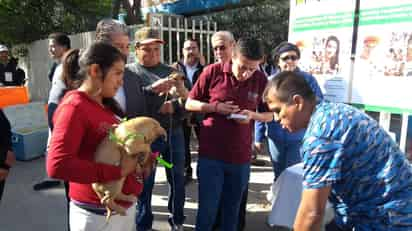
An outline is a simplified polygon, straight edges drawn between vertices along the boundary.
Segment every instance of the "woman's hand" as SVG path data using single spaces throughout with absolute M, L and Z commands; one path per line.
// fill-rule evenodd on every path
M 121 176 L 124 177 L 125 177 L 132 173 L 136 171 L 137 163 L 138 163 L 138 159 L 136 155 L 131 156 L 127 155 L 122 155 L 120 167 L 121 167 Z
M 254 120 L 256 115 L 256 113 L 252 111 L 248 110 L 241 110 L 241 111 L 237 113 L 243 115 L 247 116 L 246 117 L 245 119 L 236 119 L 237 122 L 241 124 L 249 124 L 251 120 Z

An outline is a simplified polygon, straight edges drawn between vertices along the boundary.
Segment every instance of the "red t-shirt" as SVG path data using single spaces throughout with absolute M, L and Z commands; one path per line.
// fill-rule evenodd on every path
M 247 109 L 252 111 L 256 111 L 257 107 L 264 107 L 262 99 L 262 95 L 267 83 L 267 79 L 263 73 L 259 71 L 255 71 L 253 75 L 248 79 L 244 81 L 238 81 L 234 76 L 231 69 L 231 63 L 224 64 L 218 63 L 212 64 L 205 68 L 189 94 L 189 98 L 208 103 L 232 101 L 242 109 Z M 216 113 L 207 113 L 203 121 L 203 125 L 200 129 L 199 148 L 199 156 L 220 160 L 230 163 L 246 163 L 250 161 L 251 155 L 252 133 L 254 124 L 252 122 L 248 124 L 240 124 L 224 115 Z
M 100 200 L 90 185 L 96 182 L 106 182 L 119 179 L 121 178 L 121 171 L 120 167 L 97 163 L 94 160 L 96 150 L 101 141 L 105 138 L 108 133 L 108 129 L 119 122 L 114 113 L 108 109 L 103 107 L 82 92 L 76 90 L 67 93 L 59 105 L 54 115 L 54 128 L 47 157 L 47 169 L 48 175 L 52 177 L 69 181 L 69 194 L 70 198 L 80 202 L 100 205 Z M 142 190 L 142 184 L 136 181 L 136 175 L 132 174 L 127 177 L 122 190 L 126 194 L 130 194 L 139 195 Z M 120 202 L 120 204 L 127 207 L 132 204 L 128 202 Z

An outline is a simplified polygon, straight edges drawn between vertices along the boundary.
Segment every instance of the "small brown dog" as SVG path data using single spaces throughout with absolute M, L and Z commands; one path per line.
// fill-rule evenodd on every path
M 120 123 L 99 145 L 96 152 L 95 157 L 96 162 L 119 166 L 124 155 L 132 156 L 136 156 L 138 160 L 136 168 L 136 173 L 142 173 L 144 169 L 150 169 L 153 164 L 153 159 L 150 157 L 152 152 L 150 146 L 153 141 L 160 136 L 166 136 L 166 132 L 155 119 L 147 117 L 138 117 Z M 114 181 L 103 183 L 93 183 L 92 187 L 101 200 L 101 203 L 106 205 L 107 211 L 107 220 L 109 219 L 113 210 L 121 215 L 125 215 L 125 208 L 117 204 L 114 199 L 135 202 L 137 198 L 133 195 L 126 195 L 122 193 L 123 184 L 126 178 L 122 177 L 121 179 Z

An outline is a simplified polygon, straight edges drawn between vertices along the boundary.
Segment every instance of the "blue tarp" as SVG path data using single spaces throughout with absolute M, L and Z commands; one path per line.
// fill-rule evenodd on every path
M 227 5 L 232 5 L 241 3 L 241 0 L 179 0 L 172 3 L 157 4 L 152 6 L 146 7 L 142 7 L 142 12 L 145 16 L 146 13 L 158 13 L 179 14 L 189 14 L 194 12 L 198 12 L 211 11 L 214 9 L 222 8 Z

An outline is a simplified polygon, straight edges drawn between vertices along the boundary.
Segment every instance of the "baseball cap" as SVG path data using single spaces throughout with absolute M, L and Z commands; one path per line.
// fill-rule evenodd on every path
M 8 50 L 7 46 L 0 44 L 0 52 L 7 51 L 8 51 Z
M 164 41 L 161 39 L 160 38 L 160 32 L 150 27 L 143 27 L 135 32 L 135 45 L 137 46 L 139 45 L 143 45 L 151 43 L 162 43 L 163 45 Z

